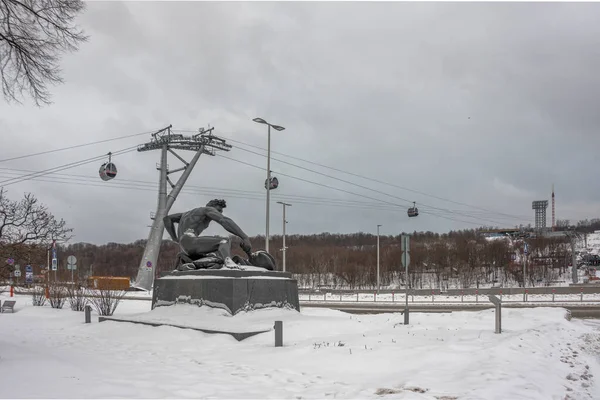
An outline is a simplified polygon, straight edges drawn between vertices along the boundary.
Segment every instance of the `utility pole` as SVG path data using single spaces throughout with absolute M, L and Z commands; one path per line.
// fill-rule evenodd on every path
M 283 268 L 283 272 L 287 271 L 286 270 L 286 249 L 287 251 L 286 242 L 286 226 L 287 222 L 286 217 L 286 206 L 291 206 L 293 205 L 287 203 L 281 202 L 277 202 L 278 204 L 282 204 L 283 212 L 283 227 L 282 248 Z
M 379 228 L 383 225 L 378 224 L 377 227 L 377 293 L 379 293 L 380 289 L 380 241 Z
M 526 267 L 528 252 L 528 246 L 526 242 L 524 244 L 523 267 L 523 287 L 525 290 L 526 286 Z

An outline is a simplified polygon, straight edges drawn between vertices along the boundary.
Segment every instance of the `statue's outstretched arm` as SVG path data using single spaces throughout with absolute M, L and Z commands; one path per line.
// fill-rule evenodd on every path
M 238 225 L 234 221 L 215 210 L 207 210 L 207 216 L 212 220 L 218 223 L 225 229 L 232 234 L 237 236 L 244 240 L 248 239 L 248 237 Z
M 179 214 L 175 214 L 169 215 L 163 218 L 164 225 L 166 230 L 172 239 L 173 241 L 178 242 L 178 239 L 176 234 L 174 225 L 175 223 L 179 223 L 180 219 L 181 219 L 182 213 L 177 213 Z

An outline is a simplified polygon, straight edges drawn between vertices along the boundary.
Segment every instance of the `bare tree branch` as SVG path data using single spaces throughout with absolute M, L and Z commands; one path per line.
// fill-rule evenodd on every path
M 75 17 L 85 9 L 85 4 L 79 0 L 0 0 L 0 71 L 3 94 L 6 100 L 21 103 L 19 99 L 27 91 L 38 106 L 51 103 L 51 96 L 47 84 L 62 84 L 61 70 L 58 66 L 63 53 L 76 51 L 80 43 L 88 40 L 81 29 L 73 25 Z

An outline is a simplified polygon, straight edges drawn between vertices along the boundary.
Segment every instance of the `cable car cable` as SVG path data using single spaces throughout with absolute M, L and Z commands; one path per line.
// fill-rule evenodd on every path
M 296 177 L 279 172 L 272 171 L 279 175 L 302 181 L 342 192 L 369 199 L 392 205 L 399 206 L 398 204 L 379 199 L 364 195 L 352 192 L 342 189 L 327 185 Z M 431 212 L 425 211 L 422 213 L 424 213 L 455 221 L 467 223 L 476 225 L 480 226 L 482 224 L 479 224 L 467 221 L 452 218 L 443 216 L 439 214 L 435 214 Z M 258 166 L 239 160 L 234 159 L 220 154 L 215 154 L 218 156 L 224 158 L 247 165 L 258 169 L 265 170 L 265 168 Z M 478 219 L 480 218 L 470 217 L 469 218 Z
M 380 194 L 401 200 L 412 204 L 414 202 L 410 200 L 391 194 L 359 184 L 343 179 L 304 167 L 275 158 L 271 157 L 271 159 L 301 169 L 323 176 L 346 183 L 364 189 Z M 471 218 L 473 216 L 463 213 L 465 212 L 456 212 L 441 208 L 421 203 L 424 206 L 436 210 L 467 217 Z M 239 148 L 244 151 L 261 156 L 266 157 L 265 155 L 250 150 Z M 496 221 L 488 219 L 482 218 L 478 218 L 485 221 L 494 223 L 502 225 L 503 223 Z M 281 173 L 278 174 L 282 175 Z
M 126 139 L 127 138 L 150 134 L 156 131 L 148 131 L 146 132 L 129 135 L 111 138 L 83 144 L 75 145 L 57 149 L 49 150 L 41 152 L 24 155 L 5 159 L 0 160 L 0 163 L 8 161 L 11 161 L 30 157 L 68 150 L 97 144 L 104 143 L 116 140 Z
M 325 201 L 335 203 L 357 205 L 369 207 L 378 206 L 383 206 L 377 203 L 330 198 L 318 197 L 313 196 L 273 194 L 272 197 L 280 199 L 292 199 L 296 201 L 300 199 Z M 184 188 L 196 189 L 200 191 L 215 193 L 217 194 L 225 192 L 233 192 L 233 194 L 252 195 L 263 197 L 263 192 L 215 187 L 206 187 L 186 184 Z M 88 175 L 68 174 L 63 174 L 52 172 L 51 179 L 58 179 L 52 182 L 61 183 L 68 183 L 63 180 L 67 179 L 72 182 L 74 178 L 85 178 L 78 181 L 85 183 L 95 181 L 96 177 Z M 133 185 L 140 185 L 146 187 L 150 186 L 154 188 L 157 182 L 126 179 L 119 179 L 119 182 L 111 182 L 117 184 L 123 184 L 127 187 Z M 18 174 L 15 178 L 25 175 L 16 173 L 19 172 L 35 173 L 40 171 L 6 168 L 0 168 L 0 171 L 9 171 L 4 174 Z M 396 206 L 386 209 L 397 211 L 405 210 L 400 206 Z
M 455 201 L 450 199 L 437 196 L 391 183 L 383 181 L 373 178 L 343 170 L 316 162 L 289 155 L 287 154 L 271 150 L 271 153 L 277 154 L 304 162 L 322 167 L 353 176 L 368 180 L 374 182 L 394 187 L 444 201 L 473 208 L 516 219 L 523 219 L 523 216 L 519 216 L 514 214 L 508 214 L 461 202 Z M 238 140 L 223 136 L 222 137 L 226 140 L 262 150 L 267 152 L 267 150 L 259 146 L 252 145 Z M 197 132 L 190 130 L 183 130 L 182 132 Z M 243 148 L 239 147 L 237 148 L 241 149 Z
M 0 186 L 6 186 L 28 180 L 33 177 L 41 176 L 71 168 L 97 161 L 101 160 L 107 155 L 103 154 L 102 156 L 97 156 L 90 158 L 70 163 L 40 171 L 24 175 L 24 176 L 3 181 L 0 181 Z M 113 153 L 113 155 L 117 155 L 132 151 L 137 148 L 138 145 L 123 149 Z
M 369 190 L 408 202 L 413 204 L 413 201 L 394 195 L 390 194 L 347 181 L 343 179 L 312 170 L 308 168 L 272 157 L 270 159 L 277 161 L 324 176 L 360 187 Z M 459 211 L 461 210 L 452 210 L 421 203 L 423 206 L 442 211 L 470 217 L 470 215 L 466 214 L 467 210 Z M 495 214 L 503 215 L 514 220 L 522 220 L 525 218 L 519 216 L 500 213 L 489 211 Z M 238 149 L 244 151 L 264 157 L 268 156 L 244 148 L 238 147 Z M 386 183 L 384 182 L 373 179 L 371 180 L 382 183 Z M 370 178 L 362 177 L 366 180 Z M 489 221 L 493 223 L 498 221 Z M 347 174 L 357 175 L 349 173 Z M 395 184 L 390 186 L 396 186 Z M 344 172 L 339 170 L 337 171 Z

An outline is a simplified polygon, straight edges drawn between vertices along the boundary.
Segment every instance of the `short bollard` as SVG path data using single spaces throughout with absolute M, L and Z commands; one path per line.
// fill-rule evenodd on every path
M 409 323 L 409 310 L 410 309 L 406 308 L 404 310 L 404 325 L 408 325 Z
M 281 321 L 275 321 L 274 330 L 275 328 L 275 347 L 282 347 L 283 345 L 283 322 Z
M 85 308 L 85 323 L 91 323 L 91 307 L 90 305 L 86 305 Z
M 502 332 L 501 325 L 501 305 L 502 301 L 497 297 L 493 295 L 489 295 L 488 297 L 491 302 L 495 305 L 495 333 L 499 334 L 500 333 Z

